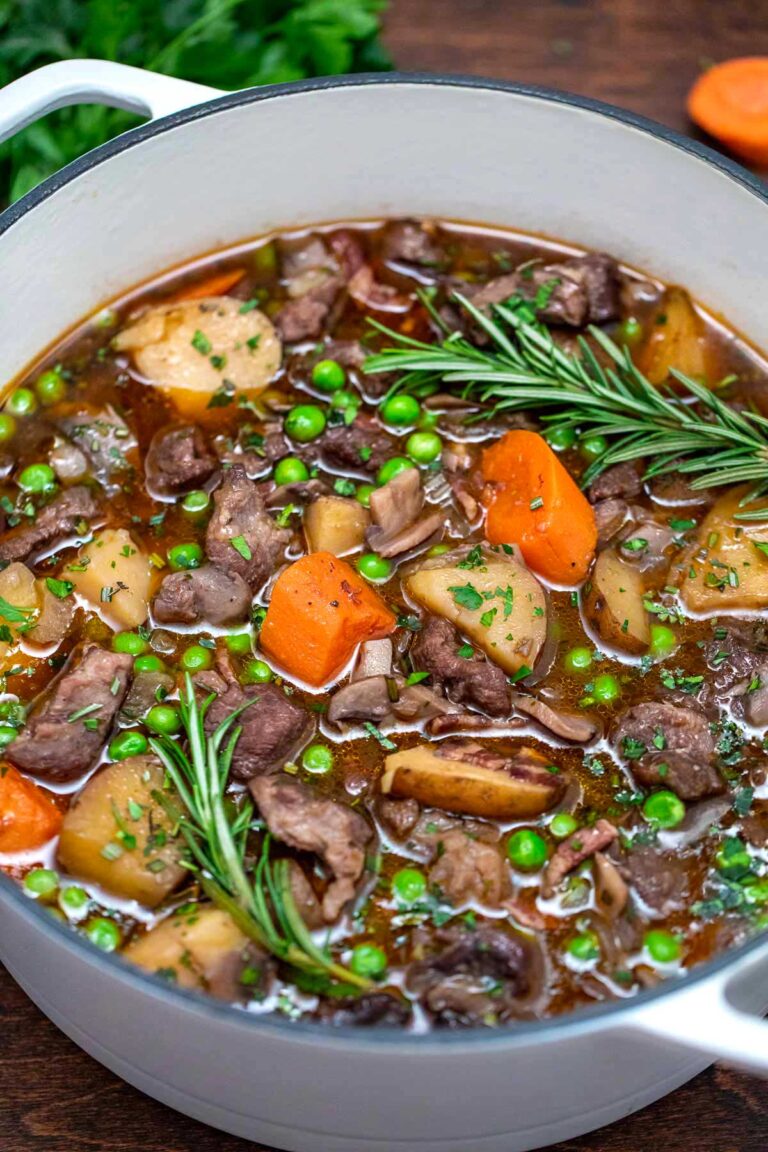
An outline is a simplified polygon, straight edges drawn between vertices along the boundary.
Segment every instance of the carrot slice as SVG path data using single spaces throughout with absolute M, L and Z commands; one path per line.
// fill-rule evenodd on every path
M 487 539 L 494 544 L 518 544 L 526 562 L 535 573 L 557 584 L 576 584 L 585 578 L 594 555 L 597 533 L 592 507 L 546 441 L 537 433 L 519 430 L 509 432 L 482 454 L 482 470 L 488 489 L 489 502 L 485 530 Z
M 273 588 L 268 610 L 261 629 L 260 642 L 265 652 L 281 664 L 289 674 L 317 687 L 333 679 L 344 668 L 359 642 L 384 637 L 396 628 L 396 618 L 379 596 L 347 563 L 328 552 L 316 552 L 303 557 L 291 565 L 280 575 Z
M 215 274 L 201 282 L 182 289 L 177 293 L 168 298 L 168 303 L 200 299 L 225 295 L 244 277 L 246 269 L 235 269 L 230 271 Z
M 19 773 L 17 769 L 7 764 L 0 764 L 0 852 L 7 853 L 23 851 L 40 847 L 58 833 L 64 816 L 45 792 Z
M 768 57 L 747 57 L 730 60 L 712 67 L 702 74 L 690 91 L 687 103 L 688 112 L 692 120 L 739 156 L 756 164 L 768 164 Z

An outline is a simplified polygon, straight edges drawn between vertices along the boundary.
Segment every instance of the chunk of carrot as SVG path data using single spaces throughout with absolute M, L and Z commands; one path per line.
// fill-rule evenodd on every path
M 225 295 L 245 276 L 245 269 L 235 269 L 225 272 L 215 274 L 200 282 L 181 289 L 169 298 L 167 302 L 172 302 L 194 300 Z
M 517 544 L 526 562 L 535 573 L 557 584 L 574 585 L 584 580 L 593 558 L 597 539 L 596 523 L 592 507 L 546 441 L 538 433 L 522 430 L 507 432 L 498 442 L 483 452 L 482 469 L 488 503 L 485 531 L 487 539 L 494 544 Z
M 687 103 L 688 113 L 693 121 L 737 155 L 756 164 L 768 164 L 768 57 L 747 57 L 729 60 L 705 70 L 689 92 Z
M 347 563 L 328 552 L 321 551 L 304 556 L 284 570 L 275 583 L 260 635 L 261 647 L 292 676 L 317 688 L 335 678 L 348 662 L 359 642 L 384 637 L 396 628 L 396 618 L 379 596 Z
M 24 851 L 40 847 L 59 832 L 63 816 L 50 797 L 30 780 L 21 775 L 15 767 L 4 763 L 0 767 L 0 853 L 10 853 Z

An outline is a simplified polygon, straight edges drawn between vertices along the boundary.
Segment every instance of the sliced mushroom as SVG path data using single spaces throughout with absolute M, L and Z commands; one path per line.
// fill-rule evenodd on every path
M 373 676 L 388 676 L 392 675 L 393 651 L 392 641 L 388 638 L 378 639 L 379 640 L 366 641 L 361 644 L 356 663 L 352 675 L 352 680 L 358 680 Z
M 371 493 L 370 504 L 372 524 L 367 533 L 368 545 L 382 556 L 388 558 L 411 550 L 428 539 L 441 528 L 444 522 L 444 513 L 435 510 L 420 520 L 425 498 L 418 469 L 410 468 L 400 473 L 385 485 Z
M 557 710 L 539 698 L 516 693 L 512 699 L 514 708 L 535 720 L 558 737 L 574 743 L 587 743 L 597 734 L 598 726 L 591 718 L 585 715 L 577 715 Z
M 597 908 L 609 919 L 615 919 L 622 913 L 628 901 L 629 891 L 616 866 L 604 853 L 597 851 L 594 856 L 593 871 L 595 886 L 595 900 Z

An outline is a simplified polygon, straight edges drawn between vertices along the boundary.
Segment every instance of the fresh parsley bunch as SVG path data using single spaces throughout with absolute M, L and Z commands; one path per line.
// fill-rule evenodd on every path
M 0 0 L 0 84 L 5 84 L 35 68 L 54 61 L 90 57 L 117 61 L 227 90 L 316 76 L 389 68 L 389 61 L 378 39 L 386 0 Z M 53 172 L 86 151 L 140 121 L 124 112 L 95 106 L 82 106 L 64 109 L 29 127 L 0 149 L 0 204 L 15 200 Z

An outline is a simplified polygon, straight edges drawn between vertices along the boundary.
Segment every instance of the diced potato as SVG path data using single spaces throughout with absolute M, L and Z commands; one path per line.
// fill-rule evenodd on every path
M 38 578 L 35 582 L 35 587 L 39 613 L 34 626 L 26 635 L 27 642 L 33 645 L 47 646 L 61 641 L 67 633 L 75 611 L 75 602 L 72 596 L 59 597 L 50 591 L 44 578 Z
M 623 562 L 612 549 L 606 549 L 598 555 L 584 600 L 584 615 L 606 646 L 612 646 L 630 654 L 641 654 L 646 650 L 650 641 L 649 618 L 643 603 L 646 595 L 642 573 L 635 568 Z
M 125 528 L 117 529 L 105 529 L 95 535 L 93 540 L 81 548 L 76 566 L 85 565 L 82 571 L 67 568 L 66 574 L 81 595 L 86 598 L 110 625 L 117 629 L 132 629 L 143 623 L 147 618 L 151 587 L 152 567 L 147 556 Z
M 116 350 L 130 352 L 140 373 L 168 394 L 181 413 L 193 416 L 205 410 L 215 392 L 231 389 L 247 395 L 256 395 L 264 389 L 280 367 L 282 353 L 280 340 L 272 324 L 265 314 L 257 309 L 243 310 L 242 301 L 224 296 L 166 304 L 151 308 L 121 331 L 113 341 Z
M 188 905 L 178 909 L 144 935 L 131 942 L 123 952 L 125 958 L 148 971 L 162 976 L 183 988 L 205 991 L 225 999 L 235 999 L 243 993 L 243 986 L 247 986 L 251 993 L 267 983 L 269 973 L 263 957 L 236 925 L 227 913 L 211 905 Z
M 653 384 L 659 385 L 666 381 L 672 368 L 702 382 L 706 382 L 709 370 L 708 345 L 703 321 L 696 311 L 688 295 L 682 288 L 672 287 L 666 292 L 659 311 L 651 322 L 650 333 L 637 358 L 639 367 Z
M 738 521 L 734 517 L 740 510 L 739 504 L 748 489 L 730 490 L 719 498 L 700 526 L 696 543 L 682 560 L 680 566 L 682 574 L 681 593 L 684 604 L 690 611 L 704 615 L 716 615 L 726 610 L 756 611 L 768 608 L 768 527 L 765 522 Z
M 0 597 L 10 606 L 0 617 L 0 624 L 10 631 L 12 639 L 10 643 L 0 639 L 0 673 L 18 647 L 18 627 L 35 621 L 38 605 L 34 576 L 23 563 L 13 562 L 0 572 Z M 17 614 L 13 609 L 18 610 L 18 619 L 9 619 Z
M 547 604 L 544 591 L 536 579 L 516 557 L 484 550 L 479 563 L 470 567 L 465 560 L 453 560 L 445 555 L 428 562 L 406 578 L 406 589 L 415 600 L 436 615 L 446 618 L 470 638 L 472 642 L 508 673 L 513 674 L 525 666 L 532 670 L 547 638 Z
M 58 848 L 58 859 L 61 866 L 74 876 L 97 883 L 111 894 L 136 901 L 150 908 L 157 906 L 180 882 L 187 873 L 180 863 L 184 842 L 171 836 L 172 822 L 152 793 L 163 788 L 164 769 L 150 756 L 138 756 L 111 764 L 92 777 L 65 815 Z
M 370 523 L 369 513 L 357 500 L 328 495 L 320 497 L 306 508 L 303 521 L 309 552 L 325 551 L 337 556 L 343 556 L 361 546 L 364 542 L 366 530 Z
M 423 804 L 462 814 L 501 820 L 533 818 L 546 811 L 557 802 L 563 791 L 563 784 L 556 774 L 547 772 L 548 760 L 532 749 L 520 749 L 520 775 L 441 755 L 440 745 L 421 745 L 390 755 L 386 759 L 380 790 L 386 795 L 416 799 Z M 508 761 L 513 772 L 515 767 L 515 756 Z

